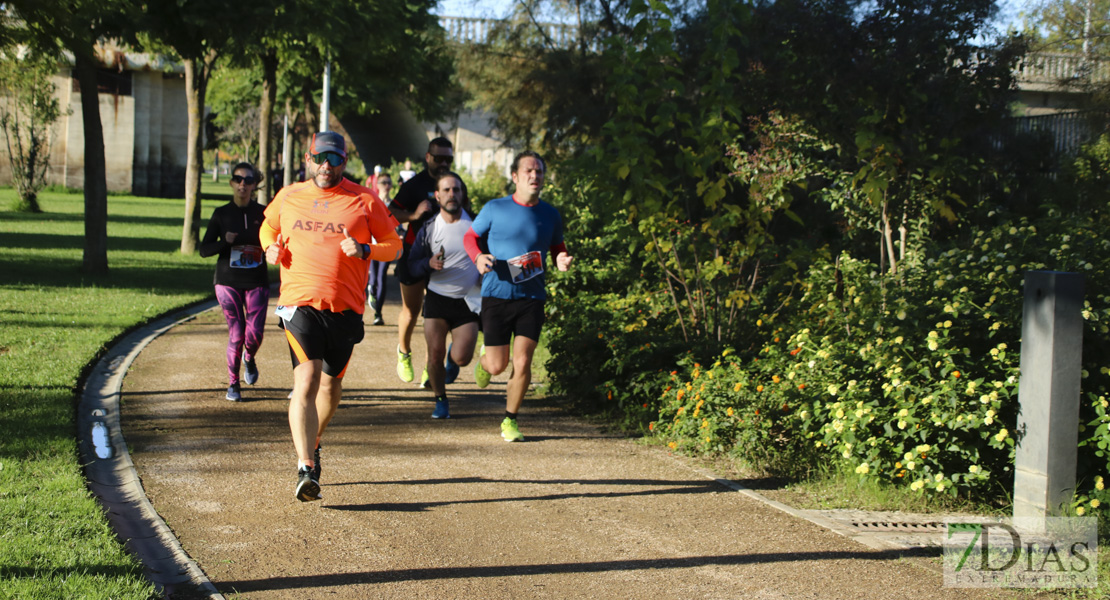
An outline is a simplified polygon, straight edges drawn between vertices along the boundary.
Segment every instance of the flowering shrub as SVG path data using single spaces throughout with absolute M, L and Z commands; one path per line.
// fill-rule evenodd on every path
M 1108 501 L 1100 485 L 1110 466 L 1110 422 L 1106 336 L 1110 305 L 1106 284 L 1110 262 L 1110 241 L 1103 240 L 1096 223 L 1066 230 L 1061 219 L 1047 219 L 1035 225 L 1022 221 L 968 231 L 963 243 L 926 259 L 924 252 L 906 257 L 899 276 L 879 276 L 873 264 L 846 255 L 812 265 L 805 280 L 806 288 L 791 309 L 763 315 L 755 324 L 766 341 L 749 359 L 727 354 L 707 368 L 694 365 L 675 373 L 660 400 L 662 408 L 652 430 L 677 450 L 731 453 L 766 472 L 796 474 L 814 459 L 845 461 L 860 477 L 877 478 L 929 494 L 1000 496 L 1012 486 L 1022 301 L 1022 273 L 1031 270 L 1067 270 L 1086 274 L 1083 424 L 1081 435 L 1080 485 L 1085 493 L 1077 496 L 1077 508 L 1087 511 Z

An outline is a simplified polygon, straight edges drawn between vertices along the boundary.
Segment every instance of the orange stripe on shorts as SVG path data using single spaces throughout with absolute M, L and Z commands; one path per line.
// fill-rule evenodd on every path
M 284 330 L 290 347 L 298 360 L 298 365 L 309 361 L 307 355 L 299 343 L 290 331 Z

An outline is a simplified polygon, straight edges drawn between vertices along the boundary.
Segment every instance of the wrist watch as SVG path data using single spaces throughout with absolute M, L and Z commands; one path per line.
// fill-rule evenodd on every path
M 370 256 L 371 250 L 371 246 L 368 244 L 361 244 L 363 255 L 363 260 L 368 259 Z

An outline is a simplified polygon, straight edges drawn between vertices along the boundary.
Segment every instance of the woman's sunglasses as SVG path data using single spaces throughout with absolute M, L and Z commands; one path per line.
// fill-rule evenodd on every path
M 236 184 L 240 183 L 244 183 L 248 185 L 253 185 L 258 181 L 255 177 L 251 176 L 247 176 L 245 177 L 237 175 L 231 176 L 231 182 Z

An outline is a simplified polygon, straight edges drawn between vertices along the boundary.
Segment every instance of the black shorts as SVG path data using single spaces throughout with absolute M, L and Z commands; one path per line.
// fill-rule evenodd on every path
M 322 311 L 310 306 L 299 306 L 290 320 L 279 318 L 279 326 L 285 331 L 294 368 L 305 362 L 318 359 L 323 361 L 323 372 L 332 377 L 342 377 L 352 354 L 354 345 L 362 341 L 364 330 L 362 315 L 350 310 L 339 313 L 328 311 Z
M 404 244 L 402 256 L 397 262 L 394 271 L 395 276 L 402 285 L 414 285 L 423 283 L 427 281 L 427 276 L 419 277 L 414 277 L 409 270 L 408 260 L 411 252 L 411 245 Z
M 452 330 L 460 326 L 479 321 L 479 315 L 471 311 L 465 300 L 461 298 L 452 298 L 427 290 L 425 296 L 423 306 L 423 315 L 425 319 L 441 319 L 447 321 L 448 329 Z
M 535 299 L 521 299 L 509 300 L 487 297 L 482 298 L 481 324 L 485 346 L 500 346 L 509 344 L 513 334 L 538 341 L 545 318 L 543 300 Z

